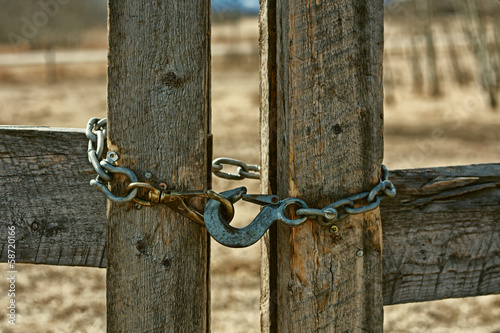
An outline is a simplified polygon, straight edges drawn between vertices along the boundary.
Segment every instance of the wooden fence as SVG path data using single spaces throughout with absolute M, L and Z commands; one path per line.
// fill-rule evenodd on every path
M 342 221 L 337 236 L 311 222 L 294 229 L 275 224 L 264 238 L 262 273 L 262 331 L 269 332 L 383 331 L 383 305 L 500 293 L 500 164 L 478 165 L 391 171 L 390 177 L 398 189 L 398 197 L 384 200 L 380 209 Z M 109 332 L 153 332 L 208 331 L 210 327 L 209 244 L 207 231 L 161 205 L 136 210 L 132 204 L 107 203 L 88 183 L 94 172 L 87 160 L 87 148 L 84 130 L 6 126 L 0 127 L 0 223 L 3 229 L 16 225 L 17 262 L 107 268 L 107 323 Z M 382 92 L 383 0 L 304 1 L 261 0 L 261 155 L 263 192 L 303 198 L 311 207 L 321 207 L 340 198 L 369 189 L 378 181 L 383 147 Z M 146 170 L 153 173 L 152 181 L 165 180 L 170 188 L 181 190 L 210 188 L 211 135 L 210 130 L 210 30 L 209 1 L 109 1 L 108 118 L 108 147 L 120 155 L 119 165 L 132 169 L 143 181 Z M 127 179 L 116 176 L 111 185 L 112 192 L 123 193 Z M 6 241 L 0 249 L 2 263 L 7 261 Z

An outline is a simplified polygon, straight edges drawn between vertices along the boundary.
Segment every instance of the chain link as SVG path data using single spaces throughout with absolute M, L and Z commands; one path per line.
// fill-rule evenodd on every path
M 213 174 L 221 178 L 233 180 L 242 180 L 247 178 L 252 179 L 260 179 L 260 166 L 256 165 L 250 165 L 238 160 L 229 158 L 218 158 L 212 161 L 212 170 Z M 238 166 L 237 174 L 222 172 L 224 165 Z

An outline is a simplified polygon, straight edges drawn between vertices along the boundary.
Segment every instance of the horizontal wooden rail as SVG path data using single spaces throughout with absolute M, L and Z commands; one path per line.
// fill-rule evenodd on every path
M 384 238 L 383 264 L 384 305 L 500 293 L 500 164 L 475 165 L 391 171 L 391 178 L 399 192 L 395 199 L 383 199 L 381 209 Z M 87 141 L 83 130 L 0 126 L 0 224 L 4 240 L 0 242 L 0 262 L 7 262 L 7 226 L 16 225 L 16 262 L 76 266 L 105 267 L 106 202 L 102 194 L 89 186 L 89 180 L 94 177 L 94 172 L 86 157 Z
M 381 212 L 383 227 L 384 304 L 393 304 L 461 297 L 475 296 L 500 293 L 500 163 L 475 165 L 391 171 L 391 178 L 398 191 L 396 198 L 383 201 Z
M 0 130 L 0 223 L 5 240 L 0 240 L 0 257 L 2 262 L 7 262 L 7 225 L 16 225 L 16 262 L 59 265 L 105 267 L 106 263 L 105 245 L 106 239 L 106 201 L 102 194 L 89 186 L 89 181 L 95 177 L 93 169 L 87 159 L 87 140 L 83 130 L 47 128 L 39 127 L 34 128 L 2 126 Z

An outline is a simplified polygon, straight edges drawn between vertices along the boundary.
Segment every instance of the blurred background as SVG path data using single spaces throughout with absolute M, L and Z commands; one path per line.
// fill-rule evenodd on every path
M 389 169 L 500 162 L 500 110 L 499 106 L 500 66 L 500 2 L 492 0 L 409 0 L 405 1 L 385 1 L 384 103 L 385 115 L 385 163 Z M 106 90 L 107 6 L 105 0 L 72 1 L 28 0 L 0 0 L 0 124 L 83 128 L 90 117 L 106 117 Z M 214 157 L 229 156 L 254 164 L 259 162 L 259 117 L 258 0 L 212 0 L 212 93 Z M 105 269 L 18 265 L 18 326 L 9 328 L 4 312 L 0 310 L 0 332 L 105 332 Z M 244 249 L 226 249 L 213 242 L 212 259 L 212 332 L 259 332 L 260 245 Z M 500 295 L 385 307 L 385 332 L 500 332 Z M 249 222 L 257 213 L 255 207 L 237 206 L 238 220 Z M 242 185 L 214 178 L 214 189 L 218 191 Z M 256 182 L 246 181 L 249 192 L 258 193 L 259 187 Z M 0 292 L 0 306 L 7 305 L 7 292 Z M 3 263 L 0 270 L 8 271 Z

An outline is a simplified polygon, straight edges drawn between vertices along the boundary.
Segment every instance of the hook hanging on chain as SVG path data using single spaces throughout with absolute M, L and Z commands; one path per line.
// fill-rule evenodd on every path
M 206 227 L 211 236 L 218 242 L 223 245 L 237 248 L 250 246 L 260 239 L 275 221 L 279 221 L 289 226 L 294 227 L 303 224 L 307 219 L 307 217 L 302 217 L 295 219 L 291 219 L 286 216 L 286 209 L 290 206 L 294 205 L 303 208 L 307 208 L 307 204 L 300 199 L 294 198 L 290 198 L 274 203 L 276 196 L 254 195 L 246 195 L 246 188 L 242 187 L 220 193 L 225 197 L 233 204 L 241 199 L 264 206 L 260 212 L 250 224 L 242 228 L 231 227 L 221 213 L 221 203 L 210 199 L 205 208 L 204 218 Z

